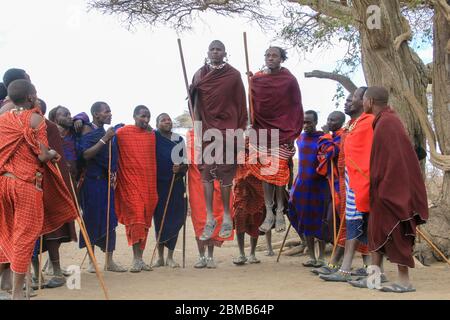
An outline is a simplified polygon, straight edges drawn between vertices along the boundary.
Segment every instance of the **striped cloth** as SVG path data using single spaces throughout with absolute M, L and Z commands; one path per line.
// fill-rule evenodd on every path
M 329 188 L 327 179 L 316 172 L 318 164 L 317 154 L 319 138 L 323 135 L 323 132 L 316 132 L 311 134 L 303 133 L 297 141 L 299 152 L 299 161 L 298 174 L 291 191 L 289 203 L 289 218 L 293 227 L 300 235 L 311 236 L 321 239 L 326 239 L 328 236 L 324 229 L 327 212 L 326 211 L 326 201 L 329 197 Z
M 261 146 L 257 146 L 250 143 L 249 149 L 250 149 L 248 161 L 246 164 L 246 169 L 250 171 L 252 175 L 261 181 L 267 182 L 267 183 L 279 186 L 284 186 L 288 184 L 290 176 L 289 163 L 289 159 L 292 158 L 295 153 L 295 149 L 293 145 L 284 144 L 277 148 L 269 149 L 269 150 Z

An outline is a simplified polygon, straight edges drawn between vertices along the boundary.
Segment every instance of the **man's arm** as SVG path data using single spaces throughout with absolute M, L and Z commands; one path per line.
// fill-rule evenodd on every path
M 104 145 L 108 144 L 110 140 L 114 137 L 115 133 L 114 128 L 110 127 L 107 131 L 105 135 L 94 145 L 88 149 L 83 152 L 83 157 L 85 160 L 89 160 L 95 157 L 100 150 L 101 150 Z

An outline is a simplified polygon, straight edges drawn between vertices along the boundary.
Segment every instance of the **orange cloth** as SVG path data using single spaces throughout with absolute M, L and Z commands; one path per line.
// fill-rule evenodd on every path
M 345 154 L 344 149 L 347 132 L 345 129 L 341 136 L 341 141 L 340 152 L 338 158 L 337 166 L 339 174 L 339 198 L 341 199 L 339 208 L 340 224 L 340 233 L 338 239 L 338 246 L 344 248 L 346 240 L 346 222 L 345 218 L 346 200 L 345 175 Z M 356 249 L 359 252 L 364 255 L 369 255 L 368 245 L 362 243 L 358 241 Z M 353 124 L 353 120 L 350 120 L 349 124 Z
M 188 171 L 188 180 L 189 202 L 191 210 L 191 216 L 197 240 L 203 232 L 206 221 L 206 204 L 204 198 L 204 190 L 200 172 L 196 164 L 193 163 L 194 155 L 194 131 L 191 130 L 186 133 L 188 153 L 190 163 Z M 219 182 L 215 180 L 214 182 L 213 213 L 214 217 L 217 222 L 216 228 L 211 239 L 205 242 L 205 245 L 212 245 L 221 246 L 224 240 L 227 241 L 234 239 L 234 230 L 230 237 L 226 239 L 221 238 L 218 236 L 222 224 L 223 214 L 223 206 Z M 231 193 L 230 200 L 230 211 L 232 218 L 234 217 L 233 202 L 233 196 Z
M 61 176 L 53 163 L 41 164 L 37 157 L 40 153 L 40 144 L 48 146 L 46 127 L 44 120 L 37 129 L 31 128 L 30 120 L 33 113 L 41 112 L 36 108 L 31 110 L 27 110 L 20 113 L 8 112 L 0 117 L 0 263 L 10 262 L 12 270 L 17 273 L 27 273 L 36 240 L 41 235 L 54 231 L 66 223 L 76 218 L 77 212 L 72 198 Z M 36 185 L 36 176 L 37 172 L 46 177 L 44 193 Z M 44 215 L 44 203 L 42 199 L 47 196 L 51 196 L 54 201 L 46 203 Z M 15 178 L 3 176 L 6 172 L 13 174 Z
M 126 232 L 129 246 L 141 242 L 141 249 L 145 248 L 146 240 L 156 206 L 158 202 L 157 185 L 156 146 L 155 132 L 149 132 L 134 125 L 128 125 L 117 130 L 117 138 L 119 153 L 117 181 L 117 186 L 115 192 L 115 207 L 118 221 L 126 226 Z
M 345 158 L 345 165 L 348 172 L 350 183 L 350 188 L 354 191 L 357 210 L 361 212 L 370 212 L 369 193 L 369 189 L 370 183 L 369 179 L 370 175 L 370 159 L 373 137 L 373 129 L 372 124 L 374 119 L 374 115 L 363 113 L 353 124 L 355 125 L 353 129 L 348 131 L 345 140 L 344 148 Z
M 258 158 L 257 150 L 249 153 L 248 163 L 245 164 L 247 170 L 249 170 L 253 176 L 255 176 L 258 180 L 262 181 L 278 186 L 284 186 L 289 183 L 290 173 L 289 164 L 289 160 L 287 159 L 278 158 L 273 155 L 263 155 L 263 163 L 260 161 L 261 157 L 261 152 Z M 255 148 L 252 145 L 251 148 Z

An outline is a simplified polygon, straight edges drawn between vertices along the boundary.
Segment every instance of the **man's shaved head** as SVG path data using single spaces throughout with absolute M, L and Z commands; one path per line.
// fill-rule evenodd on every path
M 387 89 L 383 87 L 379 86 L 373 86 L 368 88 L 365 94 L 365 98 L 368 99 L 373 99 L 375 105 L 384 106 L 388 104 L 389 98 L 389 93 Z
M 327 125 L 330 131 L 334 132 L 338 130 L 341 129 L 345 121 L 345 115 L 343 112 L 339 111 L 332 111 L 334 112 L 330 113 L 327 119 Z
M 36 100 L 36 90 L 33 84 L 27 80 L 22 79 L 16 80 L 10 83 L 8 87 L 8 95 L 12 102 L 16 105 L 20 105 L 29 102 L 34 103 Z M 30 101 L 30 96 L 34 96 L 34 101 Z
M 345 121 L 345 114 L 343 112 L 339 111 L 334 111 L 328 116 L 334 117 L 341 123 L 343 124 Z
M 225 45 L 219 40 L 214 40 L 210 43 L 209 48 L 211 49 L 213 47 L 221 47 L 225 52 Z
M 6 88 L 8 88 L 8 87 L 13 81 L 21 79 L 30 81 L 30 79 L 28 75 L 25 70 L 16 68 L 12 68 L 8 70 L 7 70 L 4 75 L 3 78 L 3 82 Z

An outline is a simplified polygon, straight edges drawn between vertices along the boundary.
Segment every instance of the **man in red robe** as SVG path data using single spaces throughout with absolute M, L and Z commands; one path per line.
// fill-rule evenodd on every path
M 245 91 L 240 73 L 225 61 L 226 53 L 224 44 L 220 41 L 216 40 L 209 45 L 208 54 L 208 62 L 194 74 L 191 90 L 194 111 L 196 134 L 196 143 L 200 143 L 203 147 L 201 163 L 197 163 L 201 174 L 206 205 L 207 219 L 203 233 L 199 238 L 205 241 L 211 239 L 219 222 L 214 218 L 213 208 L 214 181 L 218 180 L 221 185 L 221 191 L 224 211 L 222 224 L 219 234 L 220 238 L 230 238 L 233 228 L 230 210 L 230 199 L 231 189 L 237 166 L 237 145 L 236 140 L 243 142 L 243 136 L 247 123 L 247 115 Z M 197 127 L 201 124 L 201 130 Z
M 119 159 L 117 183 L 115 198 L 116 212 L 119 222 L 125 225 L 128 244 L 133 247 L 133 262 L 130 272 L 151 271 L 151 267 L 143 262 L 143 252 L 145 248 L 148 234 L 153 216 L 158 200 L 156 173 L 156 147 L 155 134 L 149 125 L 151 115 L 147 107 L 140 105 L 135 108 L 133 115 L 135 121 L 135 125 L 128 125 L 121 128 L 117 131 L 117 137 L 119 153 Z
M 48 149 L 46 125 L 40 111 L 36 106 L 36 91 L 33 85 L 28 80 L 15 80 L 8 86 L 8 95 L 15 108 L 0 116 L 0 275 L 4 271 L 6 263 L 10 263 L 14 274 L 12 299 L 24 299 L 22 290 L 26 272 L 28 272 L 35 243 L 39 236 L 55 230 L 65 223 L 76 219 L 77 212 L 72 199 L 56 167 L 49 161 L 60 157 L 56 151 Z M 42 177 L 46 177 L 46 189 L 53 197 L 54 201 L 44 209 L 42 182 Z
M 380 267 L 384 254 L 393 263 L 398 264 L 398 282 L 390 286 L 382 287 L 381 291 L 398 293 L 415 291 L 409 280 L 409 268 L 414 268 L 414 261 L 412 256 L 417 226 L 425 223 L 428 218 L 428 207 L 426 190 L 418 159 L 404 126 L 395 111 L 388 105 L 389 93 L 384 87 L 370 87 L 364 95 L 364 108 L 366 113 L 371 113 L 376 116 L 373 125 L 374 130 L 372 151 L 370 158 L 370 202 L 371 212 L 369 220 L 369 249 L 372 253 L 372 264 Z
M 280 65 L 288 58 L 285 50 L 279 47 L 269 47 L 265 53 L 265 60 L 266 68 L 261 72 L 256 73 L 251 79 L 251 96 L 253 101 L 254 115 L 253 128 L 258 139 L 250 138 L 250 152 L 248 170 L 262 182 L 264 193 L 264 200 L 267 214 L 264 221 L 259 228 L 262 232 L 268 233 L 275 224 L 275 231 L 280 232 L 286 229 L 284 214 L 284 195 L 290 176 L 289 161 L 295 154 L 294 142 L 301 133 L 303 126 L 303 110 L 299 85 L 296 79 L 289 70 Z M 277 199 L 275 216 L 272 210 L 275 198 Z M 267 134 L 267 142 L 260 138 L 263 133 Z M 273 131 L 278 131 L 278 138 L 272 137 Z

